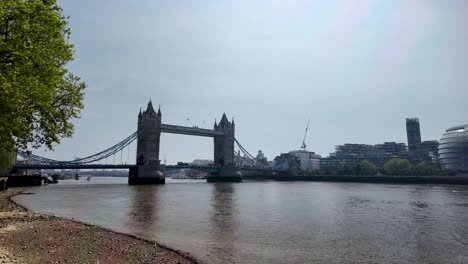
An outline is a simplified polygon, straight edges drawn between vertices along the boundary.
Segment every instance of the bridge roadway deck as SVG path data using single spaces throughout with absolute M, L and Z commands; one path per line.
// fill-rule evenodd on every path
M 109 164 L 23 164 L 19 165 L 15 165 L 14 168 L 17 169 L 127 169 L 139 167 L 135 164 L 121 164 L 117 165 Z
M 205 129 L 196 127 L 190 127 L 171 125 L 165 124 L 161 124 L 161 132 L 167 133 L 180 134 L 197 136 L 212 137 L 219 136 L 223 136 L 225 132 L 221 131 L 218 131 L 209 129 Z
M 136 168 L 139 166 L 135 164 L 120 164 L 116 165 L 112 164 L 19 164 L 14 166 L 15 169 L 125 169 Z M 213 166 L 202 166 L 180 165 L 167 165 L 166 168 L 167 170 L 176 169 L 191 169 L 208 171 L 213 172 L 217 172 L 219 169 L 219 167 Z M 243 167 L 240 171 L 261 171 L 284 172 L 287 170 L 282 170 L 267 168 L 261 168 Z

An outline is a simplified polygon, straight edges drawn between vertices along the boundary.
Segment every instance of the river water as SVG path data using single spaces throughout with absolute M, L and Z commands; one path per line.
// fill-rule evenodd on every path
M 14 200 L 31 209 L 95 224 L 115 230 L 148 238 L 189 253 L 205 263 L 468 263 L 468 186 L 439 185 L 407 185 L 340 183 L 249 181 L 238 183 L 209 184 L 202 180 L 167 180 L 166 185 L 152 186 L 127 186 L 125 178 L 94 178 L 90 180 L 64 181 L 58 184 L 28 189 L 35 194 L 17 196 Z

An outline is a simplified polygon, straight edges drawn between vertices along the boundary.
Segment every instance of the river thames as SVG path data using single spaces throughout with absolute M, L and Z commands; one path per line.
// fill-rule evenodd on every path
M 13 200 L 33 210 L 95 224 L 118 231 L 137 235 L 189 253 L 204 263 L 468 263 L 468 186 L 440 185 L 416 185 L 341 183 L 252 181 L 240 183 L 209 184 L 202 180 L 167 180 L 166 185 L 140 186 L 127 186 L 127 178 L 94 178 L 89 182 L 84 179 L 78 181 L 70 180 L 54 185 L 31 188 L 26 191 L 32 194 L 16 196 Z

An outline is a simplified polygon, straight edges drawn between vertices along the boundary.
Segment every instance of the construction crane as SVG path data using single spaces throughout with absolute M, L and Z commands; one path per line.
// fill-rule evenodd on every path
M 301 149 L 305 151 L 307 146 L 306 143 L 306 138 L 309 126 L 310 121 L 309 119 L 307 125 L 303 139 L 302 146 L 301 144 Z

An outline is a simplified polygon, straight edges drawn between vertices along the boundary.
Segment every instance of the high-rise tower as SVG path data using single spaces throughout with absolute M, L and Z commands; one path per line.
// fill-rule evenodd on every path
M 414 152 L 416 151 L 418 146 L 421 142 L 421 136 L 419 119 L 417 118 L 407 118 L 406 121 L 407 138 L 408 142 L 408 148 L 409 152 Z

